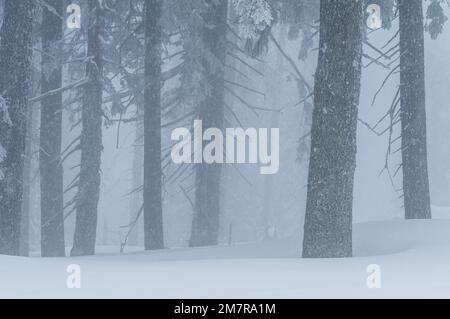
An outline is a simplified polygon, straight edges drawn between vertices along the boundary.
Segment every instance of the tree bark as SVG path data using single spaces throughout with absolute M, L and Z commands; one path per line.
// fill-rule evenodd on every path
M 100 177 L 101 154 L 103 149 L 102 142 L 102 96 L 103 56 L 103 52 L 102 35 L 104 31 L 104 14 L 102 5 L 100 0 L 90 0 L 88 3 L 89 17 L 87 41 L 87 55 L 89 58 L 86 65 L 86 75 L 88 82 L 84 87 L 82 114 L 81 151 L 81 164 L 79 180 L 79 187 L 76 202 L 76 222 L 73 246 L 71 252 L 71 256 L 87 255 L 91 255 L 95 254 L 96 231 L 97 225 L 97 208 L 99 199 L 101 176 Z
M 352 220 L 353 186 L 356 161 L 356 140 L 357 118 L 360 89 L 363 19 L 363 8 L 361 0 L 322 0 L 320 11 L 320 37 L 318 65 L 315 78 L 313 121 L 311 135 L 311 148 L 303 247 L 303 258 L 348 257 L 352 255 Z
M 425 89 L 424 44 L 423 9 L 421 0 L 398 0 L 400 31 L 400 96 L 402 132 L 402 156 L 403 184 L 405 215 L 406 219 L 430 219 L 431 215 L 427 155 L 426 120 Z
M 65 256 L 64 229 L 63 202 L 63 170 L 61 160 L 62 118 L 62 92 L 48 96 L 41 100 L 40 150 L 39 158 L 41 197 L 41 256 L 46 257 L 58 257 Z M 62 65 L 59 59 L 62 55 L 63 20 L 54 13 L 44 8 L 41 28 L 43 53 L 42 58 L 41 93 L 44 94 L 52 90 L 62 87 Z M 54 8 L 59 15 L 63 17 L 63 0 L 47 0 L 48 5 Z
M 162 31 L 161 24 L 162 0 L 145 0 L 145 90 L 144 97 L 145 101 L 144 116 L 144 186 L 143 190 L 144 202 L 144 233 L 145 249 L 148 250 L 160 249 L 164 248 L 162 206 L 162 192 L 161 139 L 161 73 Z
M 202 70 L 210 89 L 207 95 L 200 103 L 199 107 L 198 118 L 203 121 L 203 129 L 214 128 L 223 129 L 224 123 L 224 68 L 226 57 L 226 31 L 228 7 L 228 1 L 221 1 L 205 0 L 206 8 L 202 15 L 204 23 L 200 30 L 200 37 L 203 48 L 209 52 L 220 65 L 214 65 L 205 57 L 203 57 Z M 195 192 L 195 207 L 192 225 L 190 244 L 191 247 L 202 246 L 217 245 L 219 232 L 220 206 L 221 164 L 213 163 L 215 164 L 197 164 L 195 181 L 196 185 Z
M 4 151 L 0 159 L 0 254 L 19 255 L 20 251 L 20 234 L 22 207 L 23 185 L 23 173 L 26 142 L 26 127 L 28 111 L 28 88 L 31 75 L 32 37 L 32 27 L 35 2 L 31 0 L 6 0 L 4 8 L 4 19 L 1 31 L 0 54 L 0 93 L 6 103 L 6 108 L 0 110 L 0 144 Z

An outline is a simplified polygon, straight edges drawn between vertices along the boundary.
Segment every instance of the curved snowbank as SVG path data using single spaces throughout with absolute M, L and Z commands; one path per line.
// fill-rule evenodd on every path
M 339 259 L 300 259 L 301 239 L 292 239 L 193 249 L 175 249 L 152 252 L 135 252 L 121 255 L 108 252 L 92 257 L 63 258 L 49 259 L 0 256 L 0 298 L 314 298 L 387 298 L 450 297 L 450 220 L 410 221 L 395 220 L 354 225 L 354 242 L 355 258 Z M 81 289 L 68 289 L 66 283 L 69 274 L 65 271 L 70 264 L 78 264 L 81 270 Z M 367 266 L 377 264 L 381 270 L 381 289 L 368 289 L 367 284 Z

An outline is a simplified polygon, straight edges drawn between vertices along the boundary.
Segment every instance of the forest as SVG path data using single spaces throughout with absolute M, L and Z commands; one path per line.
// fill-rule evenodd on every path
M 0 0 L 0 297 L 274 297 L 349 296 L 386 297 L 450 296 L 450 274 L 443 271 L 450 263 L 450 152 L 448 148 L 450 115 L 448 104 L 450 33 L 447 24 L 450 2 L 443 0 Z

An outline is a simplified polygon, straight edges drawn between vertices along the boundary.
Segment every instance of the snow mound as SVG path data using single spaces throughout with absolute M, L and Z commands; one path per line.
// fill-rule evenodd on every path
M 450 219 L 405 221 L 398 220 L 358 224 L 354 226 L 354 258 L 338 259 L 301 259 L 301 239 L 297 238 L 191 249 L 186 248 L 170 249 L 152 252 L 133 251 L 125 254 L 113 254 L 119 247 L 99 247 L 99 256 L 45 259 L 35 257 L 31 258 L 0 256 L 0 298 L 337 298 L 435 298 L 450 297 Z M 367 266 L 377 263 L 381 270 L 381 289 L 368 289 L 367 284 Z M 79 265 L 81 270 L 81 289 L 71 289 L 67 287 L 68 276 L 67 267 L 72 264 Z

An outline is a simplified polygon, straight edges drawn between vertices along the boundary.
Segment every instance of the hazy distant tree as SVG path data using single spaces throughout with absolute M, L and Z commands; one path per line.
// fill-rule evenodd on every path
M 43 6 L 43 15 L 41 27 L 42 39 L 42 58 L 41 92 L 43 96 L 41 103 L 40 148 L 40 176 L 41 198 L 41 253 L 43 257 L 65 256 L 63 204 L 63 171 L 61 159 L 62 117 L 62 92 L 46 95 L 50 91 L 59 89 L 62 84 L 62 47 L 63 23 L 62 19 L 64 2 L 60 0 L 48 0 L 47 4 L 56 11 L 50 11 L 47 6 Z
M 322 0 L 320 6 L 320 37 L 318 66 L 315 74 L 314 105 L 311 138 L 311 149 L 303 246 L 303 257 L 308 258 L 335 257 L 347 257 L 352 255 L 352 215 L 354 174 L 356 163 L 356 139 L 357 119 L 360 89 L 363 24 L 363 0 Z
M 130 233 L 128 243 L 131 245 L 138 245 L 140 242 L 140 233 L 142 233 L 142 227 L 141 218 L 136 219 L 136 217 L 140 215 L 143 201 L 143 193 L 141 188 L 143 184 L 143 136 L 144 134 L 142 121 L 138 120 L 135 124 L 135 135 L 133 149 L 132 178 L 132 192 L 130 200 L 130 224 L 133 228 Z M 142 118 L 142 112 L 139 108 L 136 113 L 137 117 Z
M 31 213 L 31 202 L 32 166 L 32 160 L 33 156 L 32 152 L 33 140 L 33 120 L 36 116 L 32 106 L 31 105 L 28 109 L 26 131 L 26 141 L 23 172 L 23 184 L 22 207 L 20 237 L 20 256 L 29 256 L 30 246 L 30 235 Z M 39 83 L 39 79 L 35 82 L 33 81 L 33 77 L 36 77 L 34 72 L 32 72 L 32 82 L 35 83 Z
M 201 61 L 200 75 L 208 84 L 207 91 L 199 103 L 197 114 L 198 119 L 203 120 L 203 130 L 210 128 L 216 128 L 223 129 L 224 123 L 224 70 L 227 48 L 226 34 L 227 30 L 227 23 L 228 1 L 203 0 L 204 5 L 201 14 L 203 24 L 198 28 L 200 43 L 204 51 Z M 195 172 L 195 206 L 190 239 L 190 246 L 199 246 L 214 245 L 218 243 L 220 209 L 221 164 L 208 164 L 204 163 L 196 165 Z
M 40 229 L 40 223 L 35 223 L 36 219 L 41 219 L 37 215 L 38 210 L 34 210 L 35 203 L 34 198 L 36 194 L 33 191 L 33 186 L 39 183 L 39 179 L 35 177 L 39 159 L 38 152 L 39 143 L 37 143 L 39 131 L 40 111 L 32 101 L 29 102 L 27 118 L 26 139 L 26 146 L 24 159 L 23 178 L 23 192 L 21 225 L 20 256 L 28 256 L 31 249 L 35 250 L 37 245 L 40 245 L 40 236 L 34 236 L 34 230 L 37 225 Z M 40 80 L 41 76 L 41 55 L 40 50 L 34 50 L 32 54 L 31 75 L 30 84 L 28 88 L 29 96 L 37 96 L 41 90 Z M 39 47 L 41 43 L 40 28 L 42 17 L 38 9 L 34 17 L 32 38 L 34 47 Z
M 32 30 L 35 1 L 31 0 L 6 0 L 4 6 L 4 18 L 0 34 L 1 38 L 0 45 L 0 254 L 19 255 L 23 186 L 23 173 L 25 150 L 26 127 L 28 111 L 28 90 L 31 72 L 32 40 Z
M 405 215 L 407 219 L 431 219 L 430 196 L 428 175 L 427 152 L 425 92 L 424 47 L 424 36 L 422 0 L 398 0 L 400 47 L 400 99 L 402 131 L 402 156 L 403 184 Z
M 103 72 L 104 63 L 103 58 L 104 24 L 105 12 L 102 0 L 89 0 L 88 5 L 87 47 L 86 78 L 88 82 L 84 85 L 82 107 L 82 128 L 80 144 L 81 148 L 81 163 L 78 184 L 78 192 L 76 196 L 76 222 L 73 246 L 71 252 L 71 256 L 86 255 L 91 255 L 95 253 L 96 232 L 97 224 L 97 209 L 99 198 L 101 178 L 100 174 L 101 154 L 103 149 L 102 142 L 102 106 Z
M 144 203 L 144 229 L 145 247 L 147 250 L 164 248 L 162 209 L 162 177 L 161 154 L 161 91 L 162 85 L 161 70 L 162 38 L 161 15 L 161 0 L 146 0 L 144 6 L 145 22 L 145 88 L 144 99 L 145 103 L 144 112 L 144 185 L 143 189 Z

